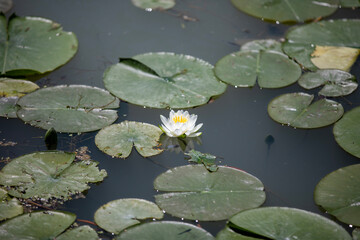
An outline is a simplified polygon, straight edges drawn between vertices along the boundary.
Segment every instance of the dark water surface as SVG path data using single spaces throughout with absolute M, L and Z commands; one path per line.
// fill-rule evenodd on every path
M 267 23 L 247 15 L 234 8 L 228 0 L 178 0 L 175 8 L 167 12 L 147 12 L 132 5 L 130 0 L 14 0 L 13 12 L 20 16 L 38 16 L 51 19 L 61 24 L 65 31 L 72 31 L 77 35 L 79 42 L 79 52 L 69 63 L 38 81 L 39 86 L 51 86 L 63 84 L 84 84 L 103 88 L 102 76 L 105 69 L 118 61 L 118 57 L 130 57 L 134 55 L 149 52 L 166 51 L 192 55 L 214 64 L 222 57 L 239 49 L 238 45 L 257 39 L 271 38 L 282 39 L 289 26 Z M 269 101 L 280 94 L 300 91 L 305 91 L 295 84 L 287 88 L 271 90 L 261 89 L 257 86 L 252 89 L 236 88 L 229 86 L 225 94 L 210 104 L 188 110 L 198 115 L 198 122 L 203 122 L 201 144 L 195 144 L 195 150 L 213 154 L 222 158 L 222 164 L 240 168 L 259 178 L 265 185 L 267 196 L 264 206 L 285 206 L 298 208 L 325 215 L 313 202 L 313 192 L 316 184 L 327 174 L 339 168 L 353 164 L 360 163 L 358 159 L 348 154 L 337 145 L 332 134 L 332 126 L 310 130 L 301 130 L 281 125 L 271 120 L 267 113 L 267 105 Z M 168 151 L 152 158 L 143 158 L 134 150 L 128 159 L 114 159 L 98 150 L 94 142 L 96 132 L 77 135 L 59 134 L 59 150 L 72 151 L 82 146 L 88 146 L 93 160 L 100 162 L 99 169 L 106 169 L 108 176 L 100 185 L 92 185 L 85 198 L 68 201 L 60 209 L 76 213 L 78 218 L 93 221 L 93 215 L 98 208 L 109 201 L 121 198 L 141 198 L 154 201 L 153 181 L 155 177 L 169 168 L 187 164 L 182 152 Z M 0 140 L 13 141 L 19 143 L 11 147 L 0 147 L 0 156 L 13 158 L 32 152 L 46 149 L 42 137 L 46 131 L 23 124 L 22 120 L 0 118 Z M 151 109 L 122 102 L 120 107 L 117 123 L 126 120 L 146 122 L 156 125 L 160 124 L 159 114 L 167 116 L 168 110 Z M 347 110 L 360 105 L 360 95 L 358 89 L 353 95 L 337 99 Z M 360 18 L 360 10 L 341 9 L 330 18 Z M 215 235 L 225 225 L 225 221 L 219 222 L 199 222 L 201 226 Z M 360 61 L 352 68 L 352 73 L 360 78 Z M 198 21 L 184 21 L 184 15 Z M 273 137 L 272 141 L 265 141 L 269 134 Z M 181 220 L 166 215 L 166 219 Z

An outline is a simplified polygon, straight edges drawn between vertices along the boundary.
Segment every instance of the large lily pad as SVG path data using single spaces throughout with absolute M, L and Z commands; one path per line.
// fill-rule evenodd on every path
M 39 74 L 51 71 L 59 67 L 69 61 L 76 53 L 78 46 L 77 38 L 72 32 L 64 32 L 59 24 L 47 19 L 36 17 L 14 17 L 10 18 L 8 24 L 4 15 L 0 15 L 0 75 L 19 76 L 24 76 L 34 74 Z
M 106 89 L 121 99 L 134 104 L 156 108 L 187 108 L 202 105 L 208 102 L 211 97 L 222 94 L 226 90 L 226 85 L 218 81 L 213 72 L 213 66 L 202 60 L 186 55 L 180 55 L 172 53 L 165 53 L 149 53 L 135 56 L 133 59 L 120 59 L 119 63 L 111 66 L 107 69 L 104 75 L 104 82 Z
M 321 99 L 313 103 L 312 103 L 314 96 L 309 94 L 303 93 L 291 93 L 287 94 L 284 94 L 275 98 L 269 103 L 268 108 L 268 113 L 271 118 L 275 121 L 290 126 L 297 128 L 307 128 L 305 129 L 323 127 L 331 124 L 337 121 L 344 114 L 344 110 L 341 104 L 331 100 L 325 99 Z
M 250 43 L 243 46 L 241 51 L 230 54 L 224 57 L 217 62 L 214 70 L 217 77 L 227 83 L 239 87 L 253 87 L 257 81 L 260 87 L 265 88 L 278 88 L 287 86 L 297 81 L 301 74 L 301 69 L 299 65 L 283 54 L 276 43 L 272 40 L 264 40 L 266 41 Z
M 188 165 L 171 169 L 157 177 L 154 182 L 154 187 L 156 190 L 168 192 L 163 194 L 159 194 L 155 196 L 156 203 L 169 214 L 183 218 L 195 220 L 210 221 L 223 220 L 242 210 L 259 207 L 265 200 L 265 194 L 263 184 L 255 177 L 243 171 L 230 167 L 220 166 L 216 172 L 210 172 L 202 165 Z
M 331 97 L 336 97 L 341 96 L 348 95 L 355 91 L 358 86 L 355 76 L 347 72 L 339 70 L 333 69 L 328 69 L 324 70 L 319 70 L 315 72 L 307 72 L 300 78 L 298 82 L 300 86 L 306 89 L 312 89 L 324 85 L 324 87 L 320 90 L 319 94 L 324 96 Z
M 111 156 L 116 157 L 125 158 L 129 156 L 134 145 L 140 155 L 147 157 L 159 154 L 164 150 L 159 148 L 158 149 L 160 135 L 162 134 L 161 129 L 153 125 L 145 123 L 130 121 L 125 121 L 118 124 L 114 124 L 104 128 L 98 132 L 95 138 L 95 142 L 98 148 L 102 151 Z
M 34 91 L 39 88 L 39 86 L 31 81 L 14 79 L 6 78 L 0 78 L 0 97 L 20 97 L 26 94 Z
M 331 14 L 337 10 L 339 2 L 339 0 L 321 0 L 317 1 L 309 0 L 266 0 L 268 1 L 260 0 L 253 0 L 249 1 L 245 0 L 231 0 L 232 3 L 240 10 L 252 16 L 268 20 L 280 22 L 302 22 L 316 18 L 322 16 L 327 16 Z
M 280 207 L 267 207 L 265 208 L 261 208 L 248 210 L 241 212 L 230 218 L 230 222 L 234 227 L 238 228 L 245 233 L 250 233 L 257 239 L 291 239 L 295 240 L 298 239 L 317 240 L 321 239 L 344 240 L 352 240 L 351 236 L 341 226 L 326 218 L 316 214 L 302 210 L 292 208 Z
M 334 125 L 333 132 L 336 141 L 344 150 L 353 155 L 360 158 L 360 121 L 359 123 L 360 115 L 360 107 L 356 107 L 350 111 L 346 112 L 341 120 L 340 120 Z
M 153 222 L 142 224 L 138 226 L 133 227 L 122 233 L 115 239 L 120 240 L 131 240 L 135 239 L 148 240 L 154 240 L 152 239 L 161 240 L 187 240 L 191 239 L 202 240 L 214 240 L 214 237 L 212 235 L 201 228 L 195 226 L 187 223 L 179 222 L 164 221 L 160 222 Z
M 338 20 L 321 21 L 293 28 L 286 33 L 286 41 L 283 45 L 283 49 L 287 55 L 288 55 L 306 68 L 314 71 L 318 69 L 311 61 L 311 55 L 315 50 L 316 46 L 324 46 L 345 47 L 360 48 L 360 19 L 342 19 Z
M 119 100 L 115 97 L 105 90 L 99 88 L 82 85 L 59 85 L 61 86 L 50 87 L 41 89 L 26 95 L 19 99 L 17 103 L 21 108 L 17 113 L 18 117 L 27 123 L 40 128 L 47 129 L 53 128 L 58 132 L 87 132 L 97 130 L 114 122 L 118 118 L 116 110 L 111 109 L 119 107 Z
M 331 173 L 322 179 L 318 184 L 315 189 L 314 196 L 315 202 L 323 208 L 330 214 L 334 216 L 341 221 L 351 225 L 360 226 L 360 164 L 345 167 L 337 170 Z
M 25 240 L 35 240 L 33 239 L 42 240 L 53 239 L 71 225 L 74 221 L 76 217 L 74 214 L 65 212 L 55 211 L 42 211 L 40 212 L 34 212 L 22 215 L 15 218 L 9 220 L 0 225 L 0 239 L 7 240 L 16 240 L 20 239 Z
M 131 0 L 133 4 L 137 7 L 148 10 L 157 9 L 169 9 L 175 6 L 175 0 Z
M 100 207 L 95 213 L 94 218 L 96 223 L 102 228 L 109 232 L 117 234 L 130 226 L 138 224 L 143 220 L 150 218 L 157 219 L 163 219 L 163 213 L 156 204 L 142 199 L 128 198 L 130 199 L 120 199 L 112 201 Z
M 105 170 L 100 171 L 97 167 L 98 163 L 90 160 L 78 162 L 73 162 L 75 157 L 75 153 L 68 153 L 57 151 L 49 151 L 47 152 L 38 152 L 22 156 L 14 159 L 1 169 L 0 174 L 0 184 L 11 187 L 8 192 L 10 195 L 22 198 L 28 198 L 32 197 L 48 199 L 54 197 L 67 199 L 70 195 L 85 191 L 91 187 L 87 184 L 102 181 L 107 174 Z
M 92 228 L 86 225 L 84 225 L 79 227 L 71 229 L 60 235 L 56 237 L 56 240 L 98 240 L 99 238 L 95 230 Z

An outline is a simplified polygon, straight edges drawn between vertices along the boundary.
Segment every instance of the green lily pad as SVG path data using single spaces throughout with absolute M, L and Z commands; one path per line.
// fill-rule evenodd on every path
M 275 98 L 269 103 L 268 108 L 268 113 L 271 118 L 275 121 L 290 126 L 297 128 L 304 128 L 306 129 L 323 127 L 332 124 L 342 117 L 344 110 L 341 104 L 331 100 L 325 99 L 321 99 L 313 103 L 312 103 L 314 96 L 309 94 L 303 93 L 290 93 L 281 95 Z
M 216 236 L 216 240 L 257 240 L 260 238 L 255 238 L 242 235 L 237 233 L 227 226 L 224 229 L 219 232 Z
M 24 155 L 13 160 L 3 167 L 0 173 L 0 184 L 9 187 L 8 193 L 13 196 L 23 198 L 30 198 L 30 197 L 47 199 L 52 198 L 64 198 L 65 201 L 73 194 L 85 191 L 91 187 L 87 184 L 102 181 L 107 174 L 105 170 L 100 171 L 97 167 L 98 163 L 90 160 L 77 162 L 74 162 L 75 157 L 75 153 L 68 153 L 57 151 L 49 151 L 47 152 L 37 152 L 30 154 Z
M 282 207 L 265 207 L 267 208 L 262 208 L 247 210 L 239 213 L 229 219 L 230 223 L 235 227 L 238 228 L 245 233 L 251 233 L 257 239 L 298 239 L 317 240 L 321 239 L 344 240 L 350 240 L 352 239 L 345 229 L 336 223 L 324 217 L 313 213 L 298 209 Z
M 219 60 L 216 64 L 214 70 L 217 77 L 224 82 L 239 87 L 253 87 L 257 81 L 261 88 L 281 88 L 292 84 L 298 80 L 301 75 L 301 69 L 299 65 L 277 50 L 263 50 L 259 47 L 260 50 L 252 50 L 236 52 L 228 55 Z M 256 45 L 245 46 L 245 49 L 249 47 L 253 49 Z
M 12 198 L 12 199 L 8 196 L 7 191 L 1 188 L 0 189 L 0 221 L 2 221 L 6 219 L 12 218 L 19 215 L 23 213 L 23 208 L 21 204 L 16 198 Z
M 352 233 L 353 239 L 354 240 L 360 240 L 360 228 L 355 228 L 357 229 L 354 229 Z
M 55 211 L 43 211 L 39 212 L 34 212 L 25 214 L 11 219 L 7 221 L 0 225 L 0 239 L 7 240 L 16 240 L 20 239 L 25 240 L 35 240 L 33 239 L 42 240 L 53 239 L 57 236 L 67 228 L 73 223 L 76 217 L 74 214 L 65 212 Z
M 120 199 L 109 202 L 98 209 L 95 213 L 94 218 L 96 223 L 102 228 L 109 232 L 117 234 L 129 227 L 138 224 L 143 220 L 151 218 L 156 219 L 163 219 L 163 213 L 156 204 L 142 199 L 129 198 L 127 199 Z
M 340 3 L 341 7 L 350 7 L 348 8 L 360 7 L 360 1 L 358 0 L 340 0 Z
M 260 40 L 256 40 L 248 42 L 242 45 L 241 48 L 242 51 L 252 51 L 250 50 L 259 51 L 275 51 L 281 53 L 283 53 L 282 49 L 282 45 L 280 42 L 273 39 L 264 39 Z
M 360 115 L 360 107 L 357 107 L 345 113 L 343 117 L 334 125 L 333 132 L 336 142 L 347 152 L 359 158 L 360 158 L 360 121 L 359 123 Z
M 151 9 L 169 9 L 175 6 L 175 0 L 131 0 L 133 4 L 137 7 L 148 10 Z
M 172 53 L 148 53 L 146 54 L 138 55 L 130 59 L 120 59 L 119 63 L 109 67 L 104 74 L 104 82 L 106 89 L 121 99 L 134 104 L 156 108 L 186 108 L 193 107 L 205 104 L 209 101 L 211 97 L 221 95 L 226 89 L 226 85 L 218 81 L 213 72 L 213 66 L 202 60 L 186 55 L 180 55 Z
M 115 238 L 118 240 L 131 240 L 135 239 L 148 240 L 154 240 L 152 239 L 161 240 L 187 240 L 191 239 L 202 240 L 214 240 L 214 237 L 212 235 L 201 228 L 195 226 L 187 223 L 180 222 L 165 221 L 153 222 L 142 224 L 138 226 L 133 227 L 123 232 Z
M 315 50 L 316 46 L 328 46 L 343 47 L 360 48 L 360 19 L 340 19 L 338 20 L 321 21 L 295 27 L 289 30 L 286 35 L 286 40 L 283 44 L 283 51 L 289 56 L 294 59 L 304 67 L 313 71 L 319 69 L 311 62 L 311 55 Z
M 23 96 L 28 93 L 32 92 L 39 88 L 39 86 L 31 81 L 14 79 L 6 78 L 0 78 L 0 97 L 19 97 Z
M 17 105 L 18 97 L 3 97 L 5 98 L 0 98 L 0 115 L 1 117 L 12 118 L 17 118 L 17 114 L 15 113 L 19 110 L 19 106 Z
M 0 0 L 0 12 L 5 13 L 11 9 L 13 5 L 13 1 L 11 0 Z
M 84 225 L 82 226 L 68 230 L 64 233 L 56 237 L 56 240 L 98 240 L 99 238 L 95 230 L 92 228 L 86 225 Z
M 119 99 L 118 99 L 105 90 L 99 88 L 82 85 L 61 85 L 59 86 L 44 88 L 28 94 L 19 99 L 17 103 L 21 109 L 17 112 L 17 116 L 24 121 L 34 126 L 46 129 L 54 128 L 58 132 L 68 132 L 73 133 L 94 131 L 102 128 L 114 122 L 118 118 L 117 111 L 111 108 L 119 108 Z
M 263 184 L 255 177 L 243 171 L 230 167 L 220 166 L 216 172 L 210 172 L 202 165 L 188 165 L 171 169 L 157 177 L 154 182 L 154 187 L 156 190 L 168 192 L 163 194 L 159 194 L 155 196 L 156 203 L 168 213 L 177 217 L 195 220 L 210 221 L 223 220 L 242 210 L 259 207 L 265 200 L 265 194 Z
M 324 87 L 320 90 L 319 95 L 330 97 L 336 97 L 341 96 L 348 95 L 355 91 L 358 86 L 355 76 L 347 72 L 339 70 L 333 69 L 327 69 L 325 70 L 319 70 L 315 72 L 308 72 L 303 75 L 298 82 L 300 86 L 306 89 L 312 89 L 324 85 Z
M 4 15 L 0 15 L 0 20 L 0 71 L 0 75 L 17 76 L 25 76 L 35 74 L 40 74 L 54 70 L 67 62 L 77 53 L 78 44 L 76 36 L 70 32 L 64 32 L 59 24 L 47 19 L 36 17 L 14 17 L 10 18 L 8 24 Z
M 309 0 L 300 0 L 302 1 L 294 0 L 254 0 L 250 1 L 244 0 L 231 0 L 234 6 L 240 10 L 252 16 L 272 21 L 281 22 L 304 22 L 322 16 L 322 17 L 330 15 L 336 11 L 338 7 L 339 0 L 321 0 L 317 1 Z
M 320 181 L 317 185 L 315 189 L 314 196 L 315 203 L 323 208 L 330 214 L 334 216 L 339 220 L 345 223 L 357 226 L 360 226 L 360 164 L 345 167 L 337 170 L 329 174 Z
M 132 121 L 124 121 L 119 124 L 114 124 L 104 128 L 99 131 L 95 138 L 95 143 L 99 149 L 105 153 L 114 157 L 125 158 L 129 156 L 134 146 L 140 155 L 147 157 L 159 154 L 164 150 L 159 148 L 158 149 L 160 135 L 162 134 L 161 129 L 155 126 L 150 124 Z

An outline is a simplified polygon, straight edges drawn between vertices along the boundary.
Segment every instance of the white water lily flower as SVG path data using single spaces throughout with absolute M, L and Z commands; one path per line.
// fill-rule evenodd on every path
M 191 137 L 196 137 L 201 135 L 201 132 L 197 132 L 202 126 L 203 124 L 201 123 L 196 126 L 195 125 L 197 119 L 197 115 L 193 114 L 189 115 L 188 111 L 184 111 L 180 110 L 176 112 L 172 110 L 171 110 L 169 115 L 169 119 L 161 115 L 160 116 L 161 120 L 163 124 L 161 126 L 162 131 L 168 136 L 171 137 L 178 137 L 182 136 Z

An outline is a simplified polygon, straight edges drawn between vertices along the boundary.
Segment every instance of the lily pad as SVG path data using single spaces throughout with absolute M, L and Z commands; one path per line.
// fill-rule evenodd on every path
M 7 193 L 8 192 L 1 188 L 0 189 L 0 221 L 2 221 L 6 219 L 12 218 L 23 213 L 23 208 L 21 203 L 15 198 L 10 198 Z
M 237 233 L 227 226 L 217 234 L 216 239 L 217 240 L 257 240 L 260 238 L 255 238 L 242 235 Z
M 169 9 L 175 6 L 175 0 L 131 0 L 133 4 L 137 7 L 148 10 L 148 11 L 154 9 Z
M 269 103 L 268 108 L 268 113 L 271 118 L 275 121 L 290 126 L 297 128 L 304 128 L 306 129 L 323 127 L 332 124 L 342 117 L 344 110 L 341 104 L 331 100 L 325 99 L 321 99 L 313 103 L 312 103 L 314 96 L 309 94 L 303 93 L 290 93 L 288 94 L 284 94 L 275 98 Z
M 99 238 L 95 230 L 92 228 L 86 225 L 85 225 L 75 228 L 69 230 L 59 236 L 56 237 L 56 240 L 98 240 Z
M 319 95 L 330 97 L 336 97 L 341 96 L 348 95 L 355 91 L 358 86 L 355 76 L 347 72 L 339 70 L 333 69 L 328 69 L 326 70 L 319 70 L 315 72 L 307 72 L 300 78 L 298 82 L 300 86 L 306 89 L 312 89 L 324 85 L 324 87 L 320 90 Z
M 317 68 L 322 69 L 337 69 L 345 71 L 350 71 L 351 66 L 354 64 L 357 58 L 360 53 L 360 49 L 355 48 L 343 47 L 325 46 L 321 46 L 317 45 L 314 51 L 311 55 L 311 61 Z
M 0 20 L 0 75 L 15 76 L 25 76 L 35 74 L 40 74 L 54 70 L 67 62 L 77 53 L 78 43 L 76 36 L 72 33 L 63 31 L 60 25 L 48 19 L 37 17 L 14 17 L 10 18 L 8 24 L 4 15 L 0 15 Z
M 102 228 L 109 232 L 117 234 L 129 227 L 138 224 L 143 220 L 151 218 L 156 219 L 163 219 L 163 213 L 156 204 L 142 199 L 129 198 L 127 199 L 120 199 L 109 202 L 98 209 L 95 213 L 94 218 L 96 223 Z
M 131 240 L 135 239 L 148 240 L 154 240 L 152 239 L 161 240 L 186 240 L 190 239 L 203 240 L 214 240 L 214 237 L 212 235 L 201 228 L 195 226 L 187 223 L 180 222 L 165 221 L 153 222 L 142 224 L 138 226 L 133 227 L 123 232 L 115 238 L 118 240 Z
M 239 87 L 253 87 L 257 81 L 261 88 L 278 88 L 290 85 L 297 81 L 301 75 L 301 69 L 299 65 L 277 50 L 263 50 L 259 47 L 260 50 L 251 50 L 236 52 L 228 55 L 219 60 L 216 64 L 214 69 L 216 76 L 224 82 Z M 245 44 L 245 49 L 250 47 L 250 49 L 257 48 L 253 45 L 247 46 Z M 277 49 L 275 44 L 275 49 Z
M 3 167 L 0 173 L 0 184 L 9 187 L 8 193 L 13 196 L 23 198 L 29 198 L 31 197 L 49 199 L 50 198 L 64 198 L 65 201 L 73 194 L 85 191 L 91 187 L 87 184 L 102 181 L 107 174 L 105 170 L 100 171 L 97 167 L 98 163 L 90 160 L 78 162 L 74 162 L 75 154 L 56 151 L 49 151 L 45 152 L 37 152 L 19 157 L 13 160 Z
M 340 0 L 340 3 L 341 7 L 350 7 L 348 8 L 360 7 L 360 1 L 358 0 Z
M 265 200 L 265 194 L 263 184 L 255 177 L 243 171 L 230 167 L 220 166 L 216 172 L 210 172 L 202 165 L 188 165 L 171 169 L 157 177 L 154 182 L 154 187 L 156 190 L 168 192 L 163 194 L 159 194 L 155 196 L 156 203 L 168 213 L 177 217 L 195 220 L 210 221 L 223 220 L 242 210 L 259 207 Z
M 360 19 L 340 19 L 338 20 L 321 21 L 295 27 L 289 30 L 286 35 L 286 40 L 283 44 L 283 48 L 284 52 L 299 63 L 304 67 L 313 71 L 319 69 L 311 62 L 311 57 L 317 46 L 349 47 L 354 48 L 360 48 Z
M 281 22 L 304 22 L 318 17 L 322 17 L 330 15 L 336 11 L 338 7 L 339 0 L 321 0 L 317 1 L 309 0 L 300 0 L 302 1 L 294 0 L 254 0 L 250 1 L 244 0 L 231 0 L 234 6 L 240 10 L 252 16 L 272 21 Z
M 0 97 L 19 97 L 23 96 L 28 93 L 32 92 L 39 88 L 39 86 L 31 81 L 14 79 L 6 78 L 0 78 Z
M 19 99 L 17 103 L 21 108 L 17 113 L 18 117 L 27 123 L 40 128 L 47 129 L 53 128 L 58 132 L 68 132 L 73 133 L 94 131 L 111 124 L 118 118 L 117 111 L 111 109 L 119 107 L 119 99 L 118 99 L 105 90 L 99 88 L 82 85 L 61 85 L 59 86 L 44 88 L 28 94 Z
M 164 150 L 159 148 L 158 149 L 160 135 L 162 134 L 161 129 L 153 125 L 145 123 L 130 121 L 125 121 L 118 124 L 114 124 L 104 128 L 99 131 L 95 138 L 95 143 L 100 150 L 109 155 L 116 157 L 125 158 L 129 156 L 134 145 L 140 155 L 147 157 L 159 154 Z
M 13 1 L 11 0 L 0 0 L 0 12 L 5 13 L 9 11 L 12 7 L 13 5 Z
M 120 59 L 119 63 L 109 67 L 104 74 L 104 82 L 106 89 L 121 99 L 138 105 L 156 108 L 186 108 L 193 107 L 205 104 L 213 97 L 222 94 L 226 89 L 226 85 L 218 81 L 213 72 L 213 66 L 203 60 L 195 58 L 191 56 L 160 52 L 161 53 L 149 53 L 135 56 L 131 59 Z
M 229 219 L 230 223 L 235 227 L 238 228 L 245 233 L 251 233 L 257 239 L 299 239 L 316 240 L 320 239 L 345 240 L 350 240 L 352 239 L 345 229 L 336 223 L 324 217 L 313 213 L 298 209 L 282 207 L 265 207 L 267 208 L 262 208 L 247 210 L 239 213 Z
M 360 228 L 355 228 L 357 229 L 354 229 L 352 233 L 353 239 L 354 240 L 360 240 Z
M 334 216 L 341 221 L 345 223 L 357 226 L 360 226 L 360 164 L 345 167 L 337 170 L 331 173 L 322 179 L 317 185 L 315 189 L 314 195 L 315 203 L 323 208 L 330 214 Z
M 76 217 L 74 214 L 65 212 L 57 211 L 43 211 L 39 212 L 34 212 L 22 215 L 9 220 L 0 225 L 0 238 L 6 240 L 16 240 L 18 239 L 27 240 L 39 239 L 37 240 L 53 239 L 57 236 L 67 228 L 73 223 Z
M 341 120 L 340 120 L 334 125 L 333 132 L 336 142 L 347 152 L 359 158 L 360 158 L 360 121 L 359 123 L 360 115 L 360 107 L 357 107 L 345 113 Z
M 3 97 L 5 98 L 0 98 L 0 116 L 2 117 L 13 118 L 17 118 L 17 114 L 15 113 L 19 110 L 19 106 L 17 105 L 18 97 Z

